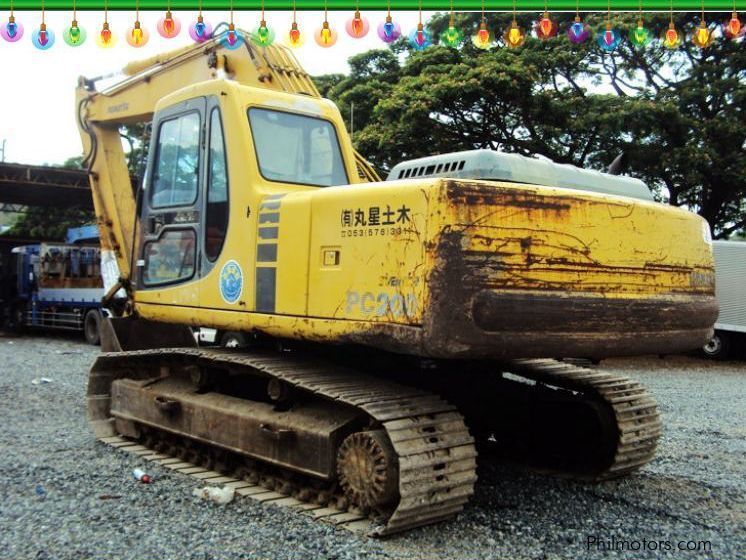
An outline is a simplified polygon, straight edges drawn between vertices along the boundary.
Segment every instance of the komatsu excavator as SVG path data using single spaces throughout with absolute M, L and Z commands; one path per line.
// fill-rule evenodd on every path
M 376 534 L 388 534 L 445 519 L 461 510 L 475 488 L 477 450 L 538 469 L 595 481 L 626 474 L 651 461 L 662 429 L 656 402 L 642 385 L 625 377 L 579 366 L 576 358 L 672 353 L 701 347 L 708 339 L 717 314 L 709 224 L 692 212 L 636 198 L 515 180 L 483 179 L 456 176 L 404 172 L 384 182 L 354 149 L 338 109 L 321 95 L 290 52 L 281 47 L 225 49 L 218 38 L 126 66 L 124 81 L 97 92 L 97 80 L 80 79 L 76 107 L 106 263 L 119 267 L 105 299 L 116 316 L 105 324 L 103 351 L 91 369 L 88 390 L 88 415 L 97 437 L 131 437 L 149 448 L 227 473 L 260 481 L 302 501 L 334 505 L 373 520 Z M 120 126 L 151 122 L 152 137 L 143 183 L 133 189 L 120 136 Z M 197 347 L 191 329 L 198 326 L 244 333 L 250 345 L 236 349 Z

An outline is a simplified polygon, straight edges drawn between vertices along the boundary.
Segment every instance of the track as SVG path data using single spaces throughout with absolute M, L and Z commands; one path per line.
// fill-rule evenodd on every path
M 98 436 L 103 439 L 117 436 L 110 413 L 112 384 L 116 379 L 133 377 L 146 380 L 161 372 L 188 367 L 239 369 L 280 380 L 294 388 L 321 398 L 342 403 L 365 412 L 374 424 L 384 430 L 396 455 L 398 471 L 398 501 L 391 511 L 372 510 L 369 514 L 375 523 L 371 532 L 376 535 L 386 535 L 442 520 L 457 514 L 471 496 L 476 478 L 476 453 L 473 440 L 456 408 L 435 395 L 314 359 L 303 358 L 295 355 L 249 354 L 217 349 L 170 349 L 102 354 L 92 368 L 88 391 L 89 417 Z M 298 497 L 323 495 L 322 501 L 327 502 L 337 489 L 330 487 L 320 492 L 308 492 L 312 484 L 295 488 Z M 271 467 L 264 465 L 264 473 Z
M 512 361 L 507 368 L 510 372 L 537 382 L 591 396 L 600 403 L 609 407 L 616 423 L 616 437 L 613 450 L 608 462 L 589 477 L 598 481 L 623 476 L 640 468 L 654 457 L 658 440 L 663 429 L 656 402 L 647 390 L 639 383 L 624 376 L 615 375 L 550 359 L 527 359 Z
M 198 457 L 191 462 L 147 446 L 127 438 L 114 436 L 101 438 L 102 442 L 119 450 L 131 453 L 159 465 L 199 481 L 207 485 L 216 485 L 233 488 L 238 497 L 292 509 L 316 519 L 326 522 L 355 533 L 372 534 L 376 528 L 375 523 L 364 514 L 352 511 L 345 507 L 339 508 L 332 499 L 322 505 L 314 501 L 302 500 L 292 496 L 293 492 L 287 492 L 282 486 L 278 486 L 275 480 L 264 477 L 260 479 L 249 474 L 246 478 L 236 478 L 233 473 L 227 474 L 221 470 L 214 470 L 213 466 L 204 463 Z
M 184 473 L 215 482 L 230 482 L 242 494 L 304 510 L 310 515 L 379 537 L 446 519 L 460 512 L 473 492 L 476 479 L 476 453 L 474 441 L 456 407 L 439 395 L 296 353 L 245 353 L 222 349 L 183 349 L 179 348 L 102 354 L 92 368 L 88 391 L 89 416 L 97 436 L 105 442 L 134 451 Z M 389 446 L 396 461 L 379 467 L 379 477 L 373 481 L 381 493 L 394 472 L 398 481 L 392 495 L 396 500 L 386 507 L 367 506 L 350 487 L 356 485 L 339 471 L 334 480 L 322 480 L 248 456 L 226 457 L 231 451 L 208 440 L 191 438 L 144 422 L 138 442 L 121 439 L 115 428 L 112 409 L 112 383 L 118 379 L 135 379 L 144 386 L 177 372 L 196 367 L 204 371 L 218 368 L 281 381 L 294 389 L 325 402 L 341 403 L 363 412 L 369 420 L 365 433 L 374 436 L 361 441 L 361 448 L 375 448 L 382 455 Z M 597 453 L 595 444 L 578 447 L 580 464 L 588 463 L 593 468 L 571 475 L 598 481 L 628 474 L 653 459 L 662 427 L 656 403 L 644 387 L 632 379 L 549 359 L 530 359 L 503 363 L 504 371 L 590 403 L 609 426 L 602 434 L 603 453 Z M 484 394 L 491 403 L 494 396 L 485 386 Z M 360 463 L 353 450 L 351 463 Z M 465 377 L 463 385 L 473 385 Z

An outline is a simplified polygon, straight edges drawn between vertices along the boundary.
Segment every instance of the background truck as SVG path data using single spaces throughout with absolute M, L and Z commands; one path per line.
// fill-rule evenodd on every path
M 720 311 L 715 327 L 714 335 L 702 349 L 705 356 L 715 359 L 725 359 L 737 349 L 742 348 L 746 340 L 746 242 L 730 241 L 713 241 L 716 277 L 716 295 Z
M 99 344 L 99 329 L 102 317 L 101 302 L 104 292 L 101 271 L 97 226 L 85 226 L 68 230 L 65 244 L 42 243 L 20 246 L 13 249 L 15 260 L 15 292 L 9 306 L 10 311 L 9 324 L 15 328 L 37 327 L 81 331 L 90 344 Z

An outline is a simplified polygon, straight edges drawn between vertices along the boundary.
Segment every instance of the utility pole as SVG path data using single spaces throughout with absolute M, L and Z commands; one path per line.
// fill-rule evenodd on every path
M 2 142 L 0 149 L 0 162 L 5 162 L 6 150 L 6 139 L 3 139 Z

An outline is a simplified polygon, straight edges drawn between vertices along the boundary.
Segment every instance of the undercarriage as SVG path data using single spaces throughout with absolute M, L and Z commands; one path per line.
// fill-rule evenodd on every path
M 594 481 L 624 475 L 652 459 L 661 429 L 656 403 L 641 385 L 627 378 L 554 360 L 517 360 L 501 364 L 480 362 L 425 363 L 416 368 L 409 362 L 371 374 L 373 359 L 364 372 L 308 351 L 295 351 L 164 348 L 160 349 L 105 353 L 94 364 L 88 386 L 89 417 L 99 439 L 123 435 L 152 449 L 241 479 L 259 482 L 303 502 L 327 505 L 372 520 L 372 534 L 385 535 L 440 521 L 459 513 L 475 490 L 477 455 L 526 464 L 532 468 Z

